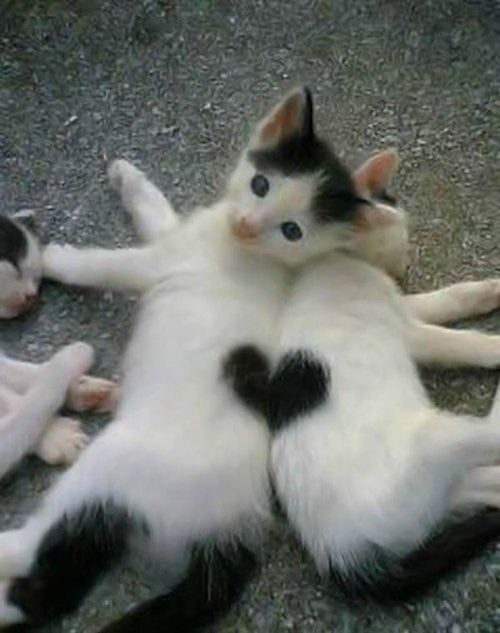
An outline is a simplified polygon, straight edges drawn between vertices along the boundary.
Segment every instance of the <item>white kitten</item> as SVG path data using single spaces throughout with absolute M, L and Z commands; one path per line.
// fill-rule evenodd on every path
M 322 573 L 329 573 L 349 595 L 368 595 L 381 600 L 404 598 L 421 589 L 433 577 L 465 561 L 490 539 L 500 534 L 500 402 L 485 421 L 436 410 L 425 393 L 414 362 L 500 366 L 500 337 L 469 331 L 454 331 L 421 322 L 439 323 L 476 314 L 500 307 L 500 280 L 458 285 L 433 293 L 402 298 L 387 275 L 357 258 L 353 248 L 368 228 L 387 227 L 395 211 L 387 204 L 386 185 L 398 161 L 392 152 L 378 154 L 350 176 L 312 129 L 312 102 L 308 91 L 297 91 L 288 96 L 262 128 L 265 143 L 251 152 L 240 167 L 249 182 L 258 183 L 255 199 L 249 194 L 235 222 L 235 234 L 250 252 L 263 253 L 297 266 L 295 280 L 282 317 L 277 353 L 273 365 L 260 376 L 245 376 L 243 366 L 234 383 L 235 390 L 250 407 L 263 413 L 275 434 L 272 446 L 272 471 L 278 496 L 301 539 Z M 457 522 L 457 511 L 495 507 Z M 291 178 L 298 182 L 291 199 L 284 196 Z M 283 202 L 267 206 L 267 198 Z M 267 393 L 259 386 L 267 379 Z M 322 203 L 329 198 L 327 213 Z M 252 389 L 252 379 L 260 389 Z
M 9 217 L 0 214 L 0 319 L 7 319 L 15 317 L 31 307 L 36 302 L 41 276 L 41 261 L 40 248 L 37 240 L 23 223 L 24 214 L 15 216 Z
M 98 578 L 130 548 L 139 546 L 165 565 L 172 591 L 126 615 L 109 631 L 193 630 L 222 614 L 238 596 L 255 567 L 255 551 L 270 519 L 268 470 L 269 434 L 266 424 L 240 404 L 226 384 L 235 362 L 230 350 L 249 341 L 265 348 L 273 343 L 287 280 L 282 266 L 247 253 L 232 237 L 228 217 L 232 203 L 226 199 L 180 222 L 163 196 L 136 168 L 121 160 L 110 167 L 110 179 L 134 217 L 139 233 L 147 243 L 144 247 L 115 251 L 49 246 L 44 253 L 45 274 L 66 283 L 134 290 L 143 293 L 141 311 L 126 355 L 121 398 L 115 420 L 98 436 L 74 466 L 62 477 L 25 528 L 0 536 L 0 576 L 6 580 L 0 586 L 0 623 L 42 622 L 75 609 Z M 250 354 L 246 363 L 258 367 L 263 358 Z M 71 548 L 71 559 L 63 553 Z

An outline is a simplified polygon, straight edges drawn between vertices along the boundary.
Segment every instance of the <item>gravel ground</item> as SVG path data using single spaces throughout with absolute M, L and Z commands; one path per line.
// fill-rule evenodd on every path
M 330 135 L 342 156 L 354 163 L 376 148 L 398 145 L 403 161 L 397 189 L 413 220 L 413 264 L 406 283 L 409 289 L 427 289 L 461 279 L 500 275 L 498 246 L 499 209 L 500 15 L 499 0 L 389 0 L 264 2 L 119 0 L 40 1 L 0 0 L 0 192 L 2 208 L 12 211 L 27 207 L 36 209 L 42 238 L 83 244 L 122 245 L 133 239 L 129 223 L 105 182 L 105 157 L 125 156 L 145 168 L 181 210 L 214 197 L 253 120 L 288 87 L 304 80 L 315 89 L 320 127 Z M 278 524 L 266 551 L 263 573 L 252 585 L 239 609 L 218 628 L 218 632 L 415 632 L 486 633 L 500 630 L 500 551 L 493 549 L 455 580 L 440 585 L 427 600 L 390 611 L 367 608 L 351 610 L 327 592 L 285 528 Z M 9 352 L 41 360 L 63 344 L 80 337 L 94 344 L 98 352 L 97 370 L 106 375 L 115 375 L 134 311 L 134 299 L 93 292 L 81 292 L 46 284 L 41 305 L 32 315 L 0 326 L 0 342 Z M 152 590 L 131 572 L 116 574 L 97 589 L 78 614 L 47 632 L 89 633 Z M 425 373 L 424 377 L 437 402 L 456 411 L 486 412 L 498 375 L 481 371 Z M 2 527 L 19 524 L 56 473 L 33 461 L 23 464 L 0 488 Z M 499 330 L 499 313 L 481 321 L 483 328 Z M 95 430 L 106 421 L 98 418 L 88 421 Z

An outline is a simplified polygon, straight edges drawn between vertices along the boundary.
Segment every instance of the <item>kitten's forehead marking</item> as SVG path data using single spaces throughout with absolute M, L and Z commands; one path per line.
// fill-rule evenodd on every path
M 315 137 L 306 141 L 299 135 L 295 135 L 271 147 L 250 150 L 248 154 L 249 160 L 257 170 L 270 173 L 280 173 L 291 178 L 307 175 L 315 175 L 316 187 L 309 206 L 316 221 L 320 223 L 349 220 L 353 218 L 356 207 L 355 199 L 356 195 L 355 186 L 350 174 L 326 143 Z
M 0 215 L 0 259 L 8 262 L 17 269 L 21 260 L 26 256 L 28 247 L 28 240 L 23 230 L 13 221 L 8 217 Z

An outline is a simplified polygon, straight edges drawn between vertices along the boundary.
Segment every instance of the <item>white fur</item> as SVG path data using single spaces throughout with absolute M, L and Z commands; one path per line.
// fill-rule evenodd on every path
M 72 468 L 62 476 L 37 513 L 18 535 L 25 545 L 17 573 L 23 573 L 39 541 L 46 527 L 62 515 L 90 501 L 111 499 L 146 520 L 155 556 L 176 566 L 194 544 L 213 541 L 225 542 L 237 536 L 250 545 L 256 541 L 270 518 L 268 472 L 269 435 L 266 426 L 240 404 L 221 377 L 221 361 L 234 345 L 254 342 L 267 349 L 276 338 L 276 325 L 282 305 L 286 279 L 283 267 L 248 254 L 231 238 L 228 202 L 203 209 L 180 224 L 168 204 L 158 205 L 161 194 L 156 192 L 156 212 L 141 215 L 143 235 L 158 238 L 141 248 L 117 252 L 52 246 L 45 251 L 46 271 L 51 277 L 69 282 L 143 290 L 141 309 L 125 359 L 121 399 L 114 421 L 100 434 Z M 135 208 L 142 189 L 151 197 L 151 183 L 133 167 L 121 160 L 111 168 L 112 181 Z M 132 181 L 137 189 L 131 197 Z M 2 556 L 0 539 L 0 576 Z
M 40 365 L 16 360 L 0 354 L 0 429 L 1 439 L 0 476 L 12 468 L 25 454 L 32 452 L 47 463 L 55 465 L 67 465 L 73 462 L 89 440 L 77 420 L 55 416 L 62 403 L 74 411 L 108 411 L 116 407 L 117 389 L 115 384 L 103 379 L 82 375 L 91 363 L 92 349 L 83 344 L 74 344 L 63 349 L 47 362 Z
M 456 343 L 448 346 L 449 357 L 440 348 L 440 333 L 426 331 L 410 317 L 395 287 L 383 273 L 350 256 L 336 253 L 306 266 L 297 279 L 283 316 L 280 348 L 283 352 L 299 348 L 310 350 L 325 361 L 331 370 L 332 393 L 325 406 L 280 432 L 272 444 L 272 468 L 277 490 L 291 521 L 321 570 L 326 571 L 330 564 L 347 571 L 360 562 L 370 545 L 376 545 L 393 554 L 404 555 L 411 550 L 445 517 L 475 500 L 478 495 L 466 494 L 463 487 L 478 465 L 495 462 L 500 454 L 500 418 L 478 423 L 465 416 L 455 416 L 435 410 L 426 395 L 412 360 L 422 355 L 422 345 L 436 348 L 435 361 L 452 365 L 461 354 L 456 338 L 462 333 L 446 331 Z M 500 508 L 500 496 L 491 494 L 488 501 Z M 496 345 L 496 365 L 500 364 L 500 347 Z
M 39 453 L 41 457 L 52 463 L 64 463 L 72 460 L 83 443 L 84 436 L 76 423 L 65 426 L 61 420 L 51 420 L 64 401 L 70 384 L 81 376 L 89 367 L 93 358 L 93 351 L 87 344 L 77 343 L 62 349 L 49 361 L 37 369 L 29 379 L 29 384 L 23 383 L 22 390 L 16 389 L 20 375 L 16 362 L 3 356 L 0 359 L 0 477 L 12 468 L 23 456 L 32 451 Z

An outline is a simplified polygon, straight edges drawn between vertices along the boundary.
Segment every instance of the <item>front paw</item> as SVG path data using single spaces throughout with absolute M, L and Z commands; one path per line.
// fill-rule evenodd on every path
M 72 385 L 69 390 L 66 405 L 72 410 L 78 412 L 92 411 L 102 413 L 114 412 L 117 403 L 119 390 L 117 385 L 113 382 L 108 380 L 91 376 L 82 376 L 77 382 Z
M 62 245 L 51 243 L 46 246 L 42 253 L 43 276 L 47 278 L 66 283 L 71 283 L 76 269 L 78 249 L 68 244 Z
M 122 193 L 124 189 L 135 181 L 144 178 L 144 174 L 132 164 L 124 159 L 116 159 L 111 162 L 108 168 L 108 178 L 111 186 L 117 193 Z
M 69 465 L 76 461 L 78 456 L 88 443 L 89 439 L 87 435 L 83 432 L 79 421 L 74 419 L 61 417 L 54 420 L 47 429 L 40 440 L 35 450 L 35 454 L 46 463 L 52 465 Z

